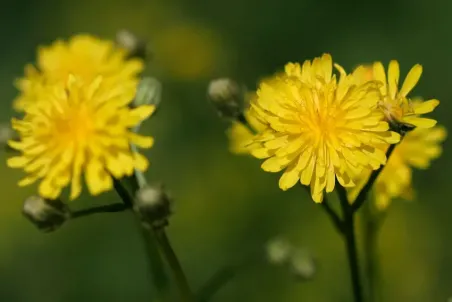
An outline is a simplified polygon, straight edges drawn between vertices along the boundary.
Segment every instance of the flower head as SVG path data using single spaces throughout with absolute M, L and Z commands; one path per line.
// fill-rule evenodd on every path
M 251 139 L 251 154 L 257 158 L 266 159 L 262 165 L 263 170 L 270 172 L 284 171 L 278 186 L 285 191 L 299 182 L 310 187 L 312 197 L 315 202 L 322 202 L 324 191 L 329 192 L 334 190 L 336 179 L 344 188 L 356 185 L 352 177 L 365 169 L 376 169 L 387 161 L 385 153 L 379 146 L 388 143 L 397 143 L 400 138 L 399 134 L 389 131 L 389 124 L 383 120 L 383 114 L 375 108 L 380 99 L 377 83 L 372 81 L 357 85 L 351 75 L 347 75 L 341 66 L 335 65 L 340 74 L 339 80 L 333 73 L 333 65 L 331 56 L 326 54 L 312 61 L 305 61 L 303 65 L 288 63 L 285 68 L 285 73 L 281 76 L 276 76 L 271 82 L 265 81 L 260 85 L 255 99 L 251 103 L 251 110 L 266 128 Z
M 413 168 L 426 169 L 430 166 L 430 162 L 440 156 L 442 149 L 440 143 L 446 138 L 446 129 L 440 126 L 427 129 L 417 128 L 410 132 L 408 132 L 401 142 L 394 150 L 385 167 L 377 179 L 374 188 L 374 194 L 377 209 L 382 210 L 387 207 L 392 199 L 401 197 L 408 200 L 412 200 L 414 191 L 412 187 L 412 172 Z M 353 201 L 367 181 L 371 173 L 371 170 L 366 170 L 358 179 L 359 184 L 349 191 L 349 198 Z
M 31 104 L 35 103 L 37 99 L 36 95 L 48 85 L 63 84 L 68 80 L 69 75 L 73 75 L 80 78 L 86 82 L 92 82 L 97 76 L 103 76 L 103 85 L 110 85 L 128 83 L 138 84 L 139 80 L 137 76 L 143 69 L 144 65 L 143 61 L 137 58 L 129 59 L 126 50 L 115 47 L 113 42 L 99 39 L 89 35 L 76 35 L 68 41 L 57 41 L 50 46 L 40 48 L 38 52 L 37 63 L 37 68 L 31 65 L 27 65 L 25 72 L 25 77 L 18 80 L 16 84 L 21 93 L 15 101 L 14 105 L 17 110 L 22 111 Z
M 70 200 L 76 199 L 82 191 L 81 178 L 83 173 L 90 194 L 96 195 L 111 189 L 113 185 L 112 177 L 118 179 L 126 175 L 131 175 L 135 169 L 143 171 L 148 167 L 148 160 L 138 153 L 132 152 L 130 148 L 131 143 L 143 148 L 151 148 L 154 139 L 133 133 L 130 129 L 151 115 L 155 106 L 141 106 L 131 110 L 128 106 L 135 94 L 136 86 L 130 82 L 119 86 L 105 83 L 102 77 L 98 77 L 93 81 L 87 83 L 79 78 L 69 76 L 64 85 L 47 86 L 39 91 L 36 97 L 40 100 L 35 105 L 25 107 L 25 116 L 22 120 L 12 119 L 12 127 L 19 133 L 20 141 L 9 141 L 9 146 L 21 152 L 20 156 L 13 157 L 8 160 L 8 166 L 23 169 L 28 175 L 19 182 L 19 186 L 25 186 L 40 180 L 39 195 L 44 198 L 57 199 L 61 193 L 62 189 L 70 185 Z
M 432 112 L 439 103 L 439 101 L 435 99 L 428 100 L 424 102 L 413 102 L 408 97 L 409 92 L 414 88 L 419 80 L 422 73 L 422 66 L 417 64 L 412 67 L 399 90 L 399 83 L 400 73 L 398 61 L 393 60 L 389 64 L 388 71 L 386 77 L 385 69 L 381 62 L 375 62 L 372 67 L 362 66 L 358 67 L 353 74 L 358 82 L 362 83 L 371 80 L 376 80 L 382 83 L 380 90 L 382 97 L 378 104 L 380 108 L 389 122 L 397 122 L 411 125 L 422 128 L 427 128 L 432 127 L 436 124 L 436 120 L 420 117 L 421 114 Z

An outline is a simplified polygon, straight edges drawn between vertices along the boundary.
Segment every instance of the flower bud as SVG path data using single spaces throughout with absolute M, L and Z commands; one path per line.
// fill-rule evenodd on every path
M 140 82 L 138 86 L 136 95 L 133 104 L 136 107 L 143 105 L 154 105 L 157 109 L 160 104 L 161 100 L 162 87 L 161 83 L 157 79 L 150 77 L 144 77 Z
M 129 57 L 133 58 L 133 57 L 137 58 L 146 59 L 148 56 L 147 45 L 145 41 L 139 38 L 134 34 L 127 30 L 121 30 L 117 32 L 116 39 L 117 44 L 122 48 L 126 49 L 128 51 Z
M 244 92 L 242 88 L 234 81 L 228 78 L 219 78 L 211 81 L 208 88 L 208 97 L 214 106 L 221 117 L 232 119 L 237 119 L 241 115 L 243 107 L 244 97 Z
M 37 196 L 31 196 L 24 201 L 23 208 L 23 215 L 29 219 L 38 229 L 44 232 L 50 232 L 55 230 L 59 228 L 64 222 L 70 218 L 70 212 L 67 206 L 59 200 L 47 200 Z
M 281 239 L 273 239 L 267 244 L 266 249 L 268 261 L 273 264 L 279 265 L 284 264 L 288 261 L 291 255 L 292 251 L 292 247 L 288 241 Z
M 290 263 L 290 267 L 291 271 L 296 278 L 305 281 L 311 280 L 314 276 L 316 272 L 316 263 L 314 259 L 309 251 L 305 249 L 300 249 L 295 251 L 291 256 Z
M 168 225 L 168 219 L 172 212 L 171 209 L 171 200 L 161 184 L 156 186 L 146 186 L 137 191 L 136 200 L 134 207 L 134 209 L 138 214 L 141 219 L 142 223 L 147 227 L 156 229 L 164 227 Z

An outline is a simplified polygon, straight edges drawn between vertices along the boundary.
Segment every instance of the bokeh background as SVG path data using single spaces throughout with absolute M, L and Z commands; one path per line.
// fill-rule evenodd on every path
M 176 213 L 172 218 L 168 232 L 193 287 L 198 289 L 220 266 L 238 261 L 276 236 L 284 236 L 298 246 L 309 248 L 317 259 L 320 268 L 313 282 L 297 282 L 287 272 L 264 264 L 255 266 L 238 276 L 217 293 L 213 301 L 351 301 L 347 266 L 342 243 L 324 212 L 312 202 L 301 187 L 284 192 L 277 188 L 277 175 L 262 172 L 256 159 L 229 154 L 226 133 L 227 123 L 220 121 L 206 100 L 206 85 L 213 77 L 230 76 L 254 89 L 257 79 L 279 70 L 288 61 L 301 61 L 328 52 L 349 70 L 359 63 L 399 59 L 404 74 L 416 62 L 424 65 L 424 75 L 414 92 L 427 98 L 434 97 L 442 101 L 434 115 L 443 125 L 450 128 L 452 111 L 451 69 L 452 37 L 452 2 L 440 0 L 420 1 L 400 0 L 363 1 L 341 0 L 289 0 L 271 1 L 245 0 L 111 0 L 45 1 L 3 1 L 0 10 L 0 73 L 1 121 L 6 122 L 12 113 L 11 102 L 17 92 L 12 84 L 14 79 L 22 75 L 24 65 L 34 60 L 37 46 L 78 33 L 90 33 L 113 39 L 118 29 L 128 28 L 151 42 L 155 56 L 147 71 L 163 82 L 163 103 L 156 117 L 145 123 L 144 130 L 156 137 L 156 145 L 148 154 L 152 162 L 148 175 L 149 180 L 165 182 L 176 200 Z M 0 302 L 42 301 L 152 301 L 142 243 L 131 213 L 105 214 L 69 222 L 55 233 L 41 234 L 21 216 L 22 201 L 34 192 L 34 188 L 20 189 L 15 186 L 21 172 L 9 170 L 5 163 L 6 155 L 2 152 L 0 168 L 1 188 L 0 219 Z M 415 173 L 415 184 L 419 198 L 414 202 L 396 201 L 383 228 L 380 242 L 383 277 L 383 301 L 444 302 L 452 295 L 452 212 L 450 176 L 452 154 L 450 140 L 444 144 L 444 153 L 429 170 Z M 94 200 L 86 196 L 70 205 L 75 209 L 117 201 L 116 195 L 110 192 Z

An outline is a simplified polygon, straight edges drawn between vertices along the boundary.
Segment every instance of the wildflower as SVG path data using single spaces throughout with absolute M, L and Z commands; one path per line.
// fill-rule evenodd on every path
M 408 133 L 401 142 L 395 149 L 388 161 L 385 167 L 377 179 L 374 188 L 374 194 L 377 209 L 382 210 L 386 209 L 391 200 L 401 197 L 408 200 L 413 199 L 414 191 L 412 187 L 412 178 L 413 168 L 426 169 L 430 166 L 431 161 L 439 157 L 442 151 L 440 144 L 446 138 L 446 129 L 440 126 L 427 129 L 418 128 Z M 371 171 L 367 169 L 359 178 L 359 185 L 351 189 L 349 193 L 350 200 L 354 200 L 369 178 Z
M 19 133 L 20 141 L 9 141 L 9 146 L 21 152 L 21 155 L 8 159 L 8 166 L 23 169 L 28 175 L 19 182 L 19 186 L 25 186 L 41 180 L 38 190 L 41 197 L 48 199 L 57 199 L 63 189 L 70 184 L 70 200 L 78 197 L 82 191 L 81 178 L 83 172 L 89 192 L 93 195 L 112 189 L 113 184 L 112 177 L 118 179 L 126 175 L 132 175 L 134 168 L 144 172 L 148 166 L 148 161 L 143 155 L 131 151 L 130 143 L 142 148 L 151 148 L 154 139 L 133 133 L 130 129 L 151 115 L 155 106 L 145 105 L 132 109 L 128 106 L 135 94 L 136 86 L 130 82 L 119 86 L 106 84 L 102 77 L 98 77 L 92 82 L 86 83 L 79 78 L 69 76 L 65 85 L 54 85 L 41 90 L 37 96 L 41 100 L 33 106 L 25 107 L 25 115 L 22 120 L 12 119 L 12 127 Z
M 40 90 L 45 89 L 45 85 L 65 84 L 70 74 L 80 78 L 87 83 L 92 81 L 99 76 L 103 77 L 103 85 L 109 86 L 132 83 L 137 86 L 139 81 L 137 75 L 143 70 L 144 64 L 142 60 L 136 58 L 128 59 L 128 54 L 126 50 L 120 48 L 116 48 L 113 42 L 106 40 L 102 40 L 89 35 L 76 35 L 66 42 L 59 40 L 50 46 L 40 48 L 38 52 L 37 63 L 37 68 L 32 65 L 27 65 L 25 69 L 25 77 L 18 80 L 16 84 L 20 92 L 14 103 L 15 110 L 24 111 L 27 106 L 36 102 Z
M 312 198 L 316 202 L 322 202 L 324 192 L 332 192 L 335 186 L 336 178 L 343 187 L 351 187 L 356 184 L 351 177 L 366 168 L 377 169 L 386 162 L 386 154 L 379 146 L 386 143 L 397 143 L 400 138 L 399 134 L 389 131 L 389 124 L 383 120 L 383 114 L 375 108 L 379 100 L 379 93 L 375 82 L 356 85 L 352 76 L 347 76 L 341 66 L 335 65 L 341 75 L 338 81 L 333 73 L 331 56 L 327 54 L 312 61 L 305 61 L 303 65 L 288 63 L 285 68 L 284 76 L 276 75 L 272 82 L 265 81 L 259 86 L 256 99 L 251 102 L 251 110 L 266 128 L 251 139 L 253 146 L 250 153 L 257 158 L 266 159 L 262 165 L 263 170 L 270 172 L 285 171 L 279 181 L 279 187 L 284 190 L 291 188 L 299 181 L 304 185 L 310 186 Z
M 430 113 L 438 106 L 439 101 L 435 99 L 428 100 L 424 102 L 413 102 L 408 97 L 409 92 L 414 88 L 419 80 L 422 73 L 422 66 L 417 64 L 412 67 L 405 79 L 402 86 L 399 91 L 398 85 L 400 76 L 399 63 L 394 60 L 389 63 L 387 75 L 386 75 L 384 67 L 381 62 L 374 63 L 370 71 L 368 67 L 362 66 L 355 70 L 354 75 L 359 82 L 365 82 L 369 80 L 376 80 L 382 83 L 380 90 L 382 97 L 378 104 L 385 115 L 386 119 L 391 123 L 402 123 L 422 128 L 429 128 L 435 125 L 436 121 L 432 119 L 420 117 L 421 114 Z

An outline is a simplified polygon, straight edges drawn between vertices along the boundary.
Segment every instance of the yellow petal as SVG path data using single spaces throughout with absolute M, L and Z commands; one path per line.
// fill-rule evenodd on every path
M 45 198 L 53 200 L 57 199 L 61 192 L 61 188 L 57 187 L 52 184 L 52 179 L 48 178 L 45 178 L 40 184 L 38 188 L 39 195 L 43 198 Z
M 421 76 L 422 72 L 422 66 L 418 64 L 416 64 L 416 65 L 412 67 L 407 76 L 404 82 L 399 94 L 404 97 L 406 97 L 411 90 L 415 87 L 419 80 Z
M 156 107 L 153 105 L 142 105 L 129 111 L 129 115 L 126 124 L 130 127 L 132 127 L 151 116 L 154 111 L 155 111 Z
M 106 167 L 111 174 L 112 174 L 114 178 L 118 179 L 122 178 L 125 174 L 125 170 L 122 163 L 117 157 L 110 155 L 105 158 L 106 163 Z
M 253 149 L 250 152 L 251 155 L 259 159 L 263 159 L 268 158 L 274 155 L 274 151 L 271 151 L 266 148 L 260 147 Z
M 384 67 L 381 62 L 375 62 L 373 65 L 373 71 L 375 79 L 375 80 L 379 81 L 382 85 L 380 88 L 380 92 L 384 95 L 386 95 L 386 90 L 387 92 L 386 85 L 386 76 Z
M 32 184 L 36 182 L 39 177 L 38 175 L 34 175 L 32 176 L 28 176 L 19 181 L 18 184 L 19 187 L 24 187 Z
M 317 203 L 321 203 L 323 200 L 323 191 L 317 192 L 312 192 L 311 190 L 311 195 L 314 202 Z M 312 189 L 312 186 L 311 187 Z
M 134 167 L 138 170 L 142 172 L 146 171 L 147 170 L 149 166 L 149 162 L 147 158 L 141 154 L 137 153 L 135 153 L 133 154 L 134 160 Z
M 71 184 L 70 197 L 70 201 L 75 199 L 80 195 L 82 190 L 81 179 L 81 175 L 83 164 L 85 160 L 85 156 L 83 151 L 79 150 L 78 151 L 74 157 L 74 161 L 73 166 Z
M 314 170 L 316 158 L 313 155 L 310 160 L 307 167 L 302 171 L 300 179 L 301 184 L 305 185 L 309 185 L 311 182 Z
M 272 157 L 263 162 L 263 163 L 261 166 L 262 169 L 267 172 L 279 172 L 284 169 L 287 165 L 288 164 L 281 164 L 280 160 L 281 159 L 275 156 L 273 157 Z
M 435 99 L 432 99 L 427 101 L 419 103 L 413 103 L 414 110 L 415 114 L 423 114 L 432 112 L 439 104 L 439 101 Z
M 132 132 L 128 134 L 128 136 L 132 144 L 136 145 L 138 147 L 145 149 L 151 148 L 153 146 L 154 140 L 152 137 L 144 136 L 134 133 L 133 134 Z
M 8 167 L 13 168 L 24 168 L 30 161 L 30 159 L 22 156 L 18 156 L 7 159 L 7 163 Z
M 333 191 L 335 186 L 335 175 L 334 168 L 331 162 L 329 169 L 327 171 L 327 177 L 326 188 L 326 192 L 329 193 Z
M 108 175 L 105 171 L 101 161 L 93 157 L 88 163 L 86 167 L 86 170 L 85 174 L 86 182 L 88 189 L 92 195 L 97 195 L 104 191 L 107 186 L 108 186 L 108 182 L 112 182 L 111 176 Z
M 281 177 L 279 181 L 279 187 L 283 190 L 285 191 L 292 187 L 297 183 L 300 178 L 300 172 L 295 168 L 295 164 L 294 164 L 286 170 Z
M 416 117 L 413 116 L 409 117 L 405 117 L 402 121 L 413 125 L 420 128 L 427 129 L 425 128 L 430 128 L 436 125 L 437 121 L 432 119 Z
M 388 74 L 388 78 L 389 94 L 391 98 L 391 99 L 395 99 L 396 93 L 397 93 L 398 85 L 400 74 L 399 65 L 397 61 L 393 60 L 389 63 Z

